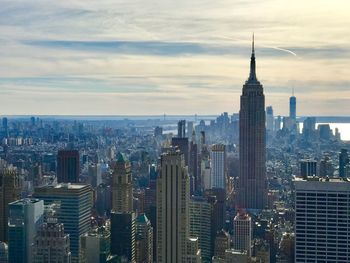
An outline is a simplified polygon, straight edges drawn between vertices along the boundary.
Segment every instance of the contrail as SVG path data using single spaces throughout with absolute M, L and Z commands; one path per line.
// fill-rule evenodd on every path
M 273 49 L 285 52 L 290 54 L 296 57 L 298 57 L 296 53 L 290 50 L 278 47 L 272 46 L 259 45 L 266 48 L 268 48 Z M 247 40 L 231 38 L 232 37 L 222 36 L 217 36 L 220 38 L 236 41 L 245 42 L 247 42 Z

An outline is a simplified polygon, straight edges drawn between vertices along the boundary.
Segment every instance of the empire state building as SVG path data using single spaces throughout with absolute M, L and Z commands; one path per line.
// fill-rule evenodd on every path
M 248 79 L 243 86 L 240 104 L 240 111 L 239 116 L 240 120 L 239 143 L 240 165 L 240 175 L 238 183 L 238 189 L 237 193 L 238 197 L 237 204 L 239 208 L 243 208 L 251 210 L 256 210 L 265 208 L 267 201 L 267 193 L 266 162 L 265 111 L 265 99 L 263 91 L 263 87 L 256 77 L 256 68 L 254 44 L 254 38 L 253 36 L 252 51 L 250 66 L 250 74 Z

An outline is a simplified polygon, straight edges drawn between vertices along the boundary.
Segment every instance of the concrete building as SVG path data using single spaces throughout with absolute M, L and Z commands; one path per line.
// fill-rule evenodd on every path
M 124 154 L 119 153 L 117 157 L 117 161 L 114 170 L 112 180 L 112 210 L 117 213 L 130 213 L 133 209 L 133 197 L 132 193 L 133 191 L 131 166 L 130 163 Z
M 34 193 L 34 197 L 44 200 L 45 205 L 49 205 L 57 202 L 61 207 L 57 213 L 57 217 L 60 223 L 63 223 L 65 231 L 70 237 L 70 245 L 72 256 L 72 263 L 79 262 L 80 248 L 80 236 L 86 233 L 90 230 L 90 221 L 92 205 L 92 190 L 90 185 L 76 184 L 59 184 L 55 186 L 47 186 L 36 188 Z
M 35 263 L 57 262 L 66 263 L 71 263 L 70 241 L 69 234 L 64 233 L 64 225 L 58 222 L 58 220 L 55 216 L 54 211 L 46 211 L 46 218 L 45 222 L 41 225 L 34 239 L 32 247 L 33 253 L 32 262 Z
M 201 197 L 194 197 L 190 200 L 189 207 L 189 217 L 190 225 L 189 235 L 192 237 L 198 237 L 198 241 L 201 252 L 202 261 L 203 263 L 210 262 L 211 258 L 211 221 L 212 205 L 205 198 Z
M 305 179 L 301 177 L 294 178 L 295 198 L 295 262 L 350 262 L 350 241 L 349 234 L 350 230 L 349 219 L 350 195 L 350 179 L 333 178 L 309 177 Z
M 27 263 L 31 262 L 32 256 L 32 245 L 34 241 L 34 238 L 39 227 L 43 221 L 44 213 L 44 201 L 37 199 L 22 199 L 17 201 L 16 201 L 9 204 L 8 238 L 9 262 L 20 263 Z
M 4 161 L 0 159 L 0 241 L 6 242 L 8 233 L 7 229 L 8 225 L 8 204 L 17 200 L 21 199 L 21 183 L 19 175 L 16 168 L 12 166 L 10 166 Z
M 248 79 L 244 85 L 241 97 L 240 114 L 239 120 L 240 122 L 239 143 L 240 167 L 240 173 L 237 192 L 238 196 L 238 207 L 255 210 L 264 209 L 267 204 L 267 192 L 266 161 L 266 142 L 265 119 L 265 99 L 263 91 L 263 87 L 258 80 L 256 76 L 256 67 L 254 45 L 254 39 L 253 41 L 252 52 L 250 66 L 250 74 Z
M 210 188 L 215 188 L 226 189 L 226 154 L 225 145 L 221 144 L 215 144 L 217 145 L 212 145 L 210 153 L 211 169 L 210 184 Z
M 233 248 L 240 251 L 242 250 L 246 251 L 248 256 L 252 255 L 251 251 L 252 243 L 252 222 L 251 218 L 248 214 L 243 211 L 239 211 L 235 217 L 233 221 L 234 234 L 233 237 Z

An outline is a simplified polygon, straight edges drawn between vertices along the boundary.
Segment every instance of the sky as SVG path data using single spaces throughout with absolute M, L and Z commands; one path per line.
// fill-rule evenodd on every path
M 275 115 L 288 115 L 288 100 L 294 88 L 297 99 L 297 115 L 316 115 L 339 116 L 350 115 L 350 19 L 349 14 L 350 4 L 348 0 L 178 0 L 26 0 L 0 0 L 0 115 L 51 115 L 116 115 L 213 114 L 238 112 L 242 87 L 248 76 L 252 33 L 256 34 L 255 41 L 258 79 L 264 86 L 266 106 L 273 105 Z

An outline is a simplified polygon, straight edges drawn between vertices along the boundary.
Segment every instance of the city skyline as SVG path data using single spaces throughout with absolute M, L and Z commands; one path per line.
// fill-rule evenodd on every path
M 258 68 L 260 79 L 265 85 L 266 105 L 273 105 L 276 115 L 288 115 L 288 100 L 294 87 L 298 103 L 298 115 L 350 115 L 346 106 L 350 100 L 348 68 L 349 46 L 347 42 L 347 2 L 343 0 L 327 3 L 295 1 L 286 8 L 286 2 L 282 1 L 203 1 L 177 1 L 176 4 L 169 1 L 149 1 L 147 5 L 140 1 L 111 1 L 105 0 L 98 3 L 77 1 L 62 1 L 58 3 L 48 3 L 44 1 L 2 1 L 3 10 L 0 21 L 0 28 L 2 32 L 0 58 L 0 94 L 2 101 L 0 112 L 5 115 L 21 114 L 88 114 L 122 115 L 153 114 L 217 114 L 224 111 L 238 113 L 241 84 L 247 73 L 247 57 L 250 52 L 250 37 L 254 30 L 256 37 L 256 51 L 259 58 Z M 176 107 L 180 101 L 182 108 Z

